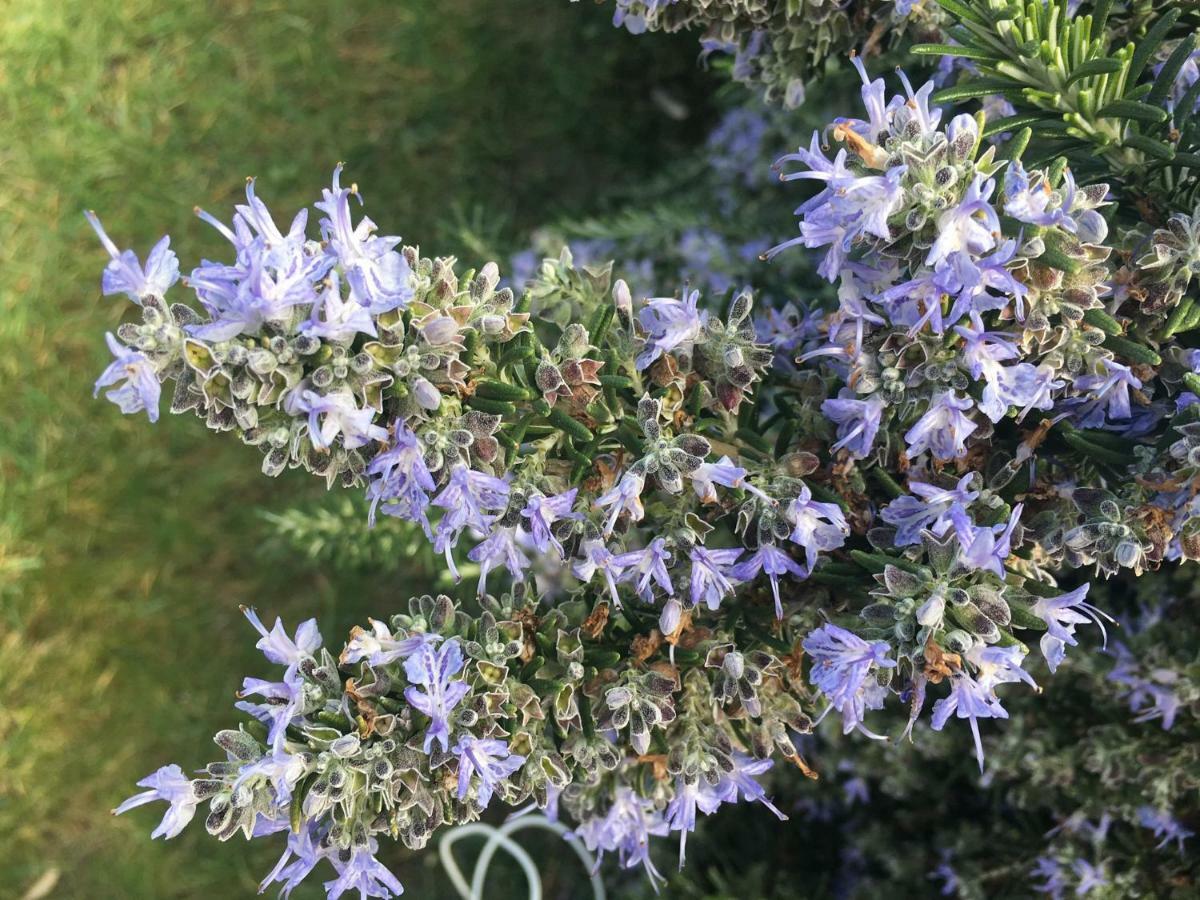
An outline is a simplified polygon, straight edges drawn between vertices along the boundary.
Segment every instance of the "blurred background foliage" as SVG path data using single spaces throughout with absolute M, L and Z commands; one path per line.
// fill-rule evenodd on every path
M 322 503 L 312 478 L 263 479 L 255 451 L 210 438 L 197 422 L 167 416 L 153 429 L 91 399 L 91 384 L 105 357 L 101 333 L 118 325 L 124 305 L 99 297 L 103 254 L 80 212 L 94 207 L 115 239 L 143 254 L 164 231 L 172 233 L 186 269 L 219 250 L 221 238 L 191 214 L 197 204 L 226 219 L 247 175 L 259 176 L 259 192 L 282 220 L 315 199 L 339 159 L 363 189 L 368 213 L 385 228 L 440 254 L 467 252 L 458 236 L 469 231 L 503 254 L 526 244 L 532 227 L 549 219 L 600 213 L 619 204 L 621 186 L 635 185 L 703 139 L 711 121 L 712 78 L 698 67 L 692 38 L 638 42 L 612 28 L 606 10 L 535 0 L 414 0 L 173 3 L 150 0 L 32 0 L 5 5 L 0 27 L 0 173 L 0 253 L 0 669 L 0 897 L 250 897 L 277 853 L 273 847 L 217 846 L 199 829 L 167 844 L 148 841 L 145 817 L 110 818 L 108 811 L 165 758 L 197 765 L 214 731 L 228 722 L 231 698 L 243 676 L 262 669 L 239 603 L 291 622 L 314 614 L 334 646 L 349 627 L 421 590 L 428 575 L 416 557 L 371 578 L 357 564 L 334 569 L 267 540 L 277 530 L 262 514 Z M 445 895 L 434 852 L 395 866 L 415 896 Z M 403 536 L 382 552 L 406 553 Z

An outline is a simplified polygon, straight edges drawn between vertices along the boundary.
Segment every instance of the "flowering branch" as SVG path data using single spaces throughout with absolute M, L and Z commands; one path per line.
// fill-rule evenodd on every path
M 158 771 L 121 810 L 158 798 L 171 804 L 159 833 L 172 835 L 207 801 L 207 828 L 221 838 L 289 831 L 288 849 L 266 882 L 292 887 L 325 859 L 338 875 L 326 889 L 394 896 L 400 884 L 373 856 L 382 833 L 419 848 L 441 824 L 473 821 L 495 799 L 567 813 L 586 846 L 657 876 L 647 836 L 680 832 L 680 860 L 700 812 L 744 798 L 779 814 L 756 779 L 780 756 L 807 771 L 793 738 L 836 711 L 844 731 L 882 738 L 866 717 L 902 696 L 911 735 L 932 692 L 931 727 L 965 718 L 982 768 L 981 719 L 1008 717 L 999 691 L 1019 682 L 1034 688 L 1026 642 L 1036 639 L 1051 673 L 1089 624 L 1105 639 L 1107 615 L 1057 579 L 1074 568 L 1136 572 L 1197 555 L 1195 354 L 1170 339 L 1191 326 L 1175 316 L 1195 272 L 1194 219 L 1179 211 L 1166 226 L 1109 239 L 1107 184 L 1080 185 L 1066 164 L 1024 168 L 1020 146 L 986 147 L 987 116 L 957 115 L 944 125 L 929 84 L 890 99 L 857 58 L 867 118 L 840 118 L 780 163 L 783 181 L 814 181 L 817 191 L 799 206 L 799 236 L 767 252 L 770 257 L 798 245 L 824 253 L 817 272 L 837 287 L 837 306 L 753 324 L 750 294 L 736 292 L 721 318 L 692 290 L 639 302 L 610 269 L 548 259 L 518 298 L 492 264 L 458 275 L 455 259 L 430 259 L 354 216 L 338 169 L 320 204 L 320 239 L 309 236 L 304 211 L 281 231 L 250 184 L 230 227 L 201 212 L 233 245 L 231 263 L 204 262 L 185 280 L 200 306 L 167 303 L 179 266 L 165 238 L 143 266 L 95 226 L 112 258 L 101 286 L 140 305 L 143 319 L 109 337 L 115 360 L 98 383 L 123 410 L 156 416 L 161 382 L 174 382 L 172 406 L 261 448 L 268 475 L 292 466 L 365 492 L 371 512 L 415 522 L 456 579 L 465 560 L 477 566 L 478 614 L 448 598 L 414 598 L 407 612 L 356 631 L 335 659 L 309 621 L 292 636 L 249 615 L 281 680 L 247 679 L 239 708 L 255 721 L 217 736 L 229 757 L 188 780 L 176 766 Z M 1160 304 L 1140 303 L 1146 285 L 1159 285 Z

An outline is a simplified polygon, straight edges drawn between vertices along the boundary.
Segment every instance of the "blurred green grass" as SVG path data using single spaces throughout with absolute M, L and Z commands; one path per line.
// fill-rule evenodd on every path
M 155 814 L 143 810 L 117 820 L 107 814 L 141 777 L 167 761 L 191 768 L 217 755 L 209 736 L 230 719 L 232 696 L 243 675 L 265 669 L 237 607 L 244 602 L 290 622 L 317 614 L 328 642 L 337 646 L 347 625 L 402 601 L 422 573 L 408 571 L 386 583 L 262 560 L 266 526 L 257 513 L 311 499 L 321 489 L 303 476 L 263 479 L 257 452 L 208 434 L 195 419 L 163 420 L 155 428 L 91 397 L 91 382 L 104 364 L 103 334 L 127 313 L 123 303 L 98 294 L 103 255 L 79 213 L 95 207 L 118 243 L 144 253 L 164 230 L 171 233 L 186 270 L 202 256 L 221 253 L 220 239 L 191 215 L 196 203 L 224 218 L 248 174 L 281 219 L 316 198 L 335 162 L 343 159 L 380 225 L 438 253 L 459 252 L 456 224 L 467 221 L 497 247 L 516 248 L 529 228 L 556 215 L 601 212 L 621 183 L 633 184 L 692 145 L 704 128 L 703 110 L 679 123 L 659 111 L 656 91 L 690 103 L 703 94 L 690 40 L 637 42 L 610 28 L 605 10 L 542 0 L 415 0 L 174 3 L 164 0 L 31 0 L 7 6 L 0 24 L 0 173 L 0 384 L 0 736 L 0 897 L 249 897 L 278 852 L 277 846 L 216 845 L 199 825 L 169 845 L 148 841 Z M 414 895 L 446 896 L 431 852 L 414 861 L 397 852 L 389 858 Z

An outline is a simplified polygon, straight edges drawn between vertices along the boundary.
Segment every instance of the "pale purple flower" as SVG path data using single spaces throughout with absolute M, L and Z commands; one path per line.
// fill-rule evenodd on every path
M 733 768 L 728 772 L 724 772 L 714 787 L 701 783 L 697 805 L 705 814 L 711 814 L 723 803 L 735 803 L 741 800 L 761 803 L 781 821 L 789 819 L 767 797 L 764 788 L 754 779 L 774 766 L 772 759 L 755 759 L 743 753 L 735 751 L 732 755 Z
M 942 335 L 968 311 L 970 302 L 955 302 L 947 311 L 942 307 L 945 295 L 957 293 L 961 288 L 953 262 L 965 257 L 957 253 L 952 256 L 951 261 L 934 270 L 927 270 L 907 281 L 887 288 L 878 294 L 875 299 L 886 311 L 892 325 L 908 327 L 908 336 L 913 337 L 926 327 L 935 335 Z
M 606 536 L 611 534 L 620 515 L 624 512 L 628 512 L 632 523 L 641 521 L 645 513 L 640 498 L 644 485 L 644 476 L 633 471 L 626 471 L 617 484 L 595 501 L 595 506 L 599 508 L 612 507 L 605 525 L 604 532 Z
M 786 508 L 785 518 L 792 526 L 790 540 L 805 549 L 805 577 L 812 572 L 820 552 L 833 550 L 842 546 L 846 537 L 850 532 L 850 527 L 840 507 L 835 503 L 813 501 L 810 488 L 804 483 L 799 494 Z
M 282 885 L 279 896 L 286 900 L 294 889 L 300 885 L 322 859 L 328 857 L 328 852 L 322 848 L 317 826 L 311 821 L 303 824 L 298 832 L 292 832 L 289 826 L 286 848 L 274 867 L 259 885 L 259 894 L 264 893 L 268 887 L 280 881 Z
M 339 854 L 333 854 L 329 858 L 338 873 L 338 878 L 324 883 L 324 887 L 327 892 L 327 900 L 337 900 L 348 891 L 357 891 L 363 900 L 371 896 L 387 900 L 402 895 L 404 888 L 395 875 L 375 858 L 378 848 L 377 840 L 370 837 L 367 846 L 355 846 L 350 854 L 349 860 L 343 860 Z
M 165 236 L 154 246 L 147 258 L 145 268 L 142 267 L 135 253 L 131 250 L 120 251 L 105 231 L 97 215 L 91 211 L 85 211 L 85 217 L 111 258 L 103 273 L 101 286 L 104 295 L 124 294 L 139 306 L 146 297 L 164 297 L 166 292 L 179 279 L 179 266 L 177 257 L 170 247 L 170 237 Z
M 950 512 L 954 522 L 956 536 L 960 546 L 959 562 L 971 569 L 989 571 L 1004 579 L 1004 562 L 1011 554 L 1011 539 L 1023 509 L 1023 504 L 1017 504 L 1012 510 L 1009 522 L 990 526 L 975 526 L 960 506 Z
M 1061 199 L 1050 186 L 1043 173 L 1038 172 L 1035 179 L 1031 179 L 1019 160 L 1012 160 L 1006 169 L 1004 180 L 1004 210 L 1006 214 L 1019 221 L 1048 228 L 1061 226 L 1073 233 L 1076 229 L 1075 223 L 1071 220 L 1066 209 L 1060 203 Z
M 1047 631 L 1040 639 L 1040 648 L 1051 672 L 1055 672 L 1065 656 L 1065 646 L 1076 646 L 1078 642 L 1074 636 L 1075 625 L 1093 623 L 1099 626 L 1105 646 L 1107 642 L 1107 634 L 1101 617 L 1113 620 L 1096 607 L 1084 601 L 1091 585 L 1087 583 L 1066 594 L 1052 598 L 1037 598 L 1030 610 L 1046 623 Z
M 612 804 L 604 815 L 585 820 L 574 830 L 574 834 L 581 838 L 588 850 L 597 854 L 597 863 L 601 862 L 606 852 L 617 852 L 621 867 L 628 869 L 640 864 L 644 867 L 652 886 L 663 880 L 650 858 L 650 837 L 668 834 L 669 826 L 650 799 L 640 796 L 629 787 L 621 786 L 616 789 Z
M 625 567 L 618 562 L 618 558 L 601 541 L 593 540 L 584 543 L 583 548 L 584 557 L 573 562 L 572 570 L 576 577 L 589 584 L 598 572 L 602 573 L 608 588 L 614 606 L 620 610 L 621 605 L 617 589 L 617 581 L 622 577 Z
M 1075 890 L 1076 897 L 1085 896 L 1093 890 L 1107 886 L 1109 882 L 1103 871 L 1103 865 L 1095 865 L 1083 859 L 1075 859 L 1072 866 L 1077 879 Z
M 563 553 L 561 542 L 553 535 L 552 528 L 555 521 L 582 518 L 582 514 L 571 512 L 579 489 L 573 488 L 558 495 L 548 496 L 538 493 L 531 494 L 521 515 L 528 520 L 528 526 L 534 545 L 539 553 L 546 553 L 552 545 L 561 558 Z
M 800 236 L 773 247 L 767 254 L 768 258 L 793 245 L 801 244 L 811 249 L 829 247 L 818 268 L 818 273 L 829 281 L 835 281 L 849 259 L 853 236 L 844 219 L 831 207 L 827 205 L 819 207 L 806 215 L 800 224 Z
M 776 166 L 797 160 L 809 169 L 783 174 L 783 180 L 803 179 L 825 181 L 828 186 L 796 209 L 796 214 L 801 216 L 800 236 L 773 247 L 765 254 L 769 258 L 798 243 L 810 248 L 830 247 L 817 271 L 831 281 L 835 281 L 853 245 L 859 238 L 869 235 L 884 240 L 892 238 L 886 221 L 896 210 L 903 197 L 902 179 L 906 166 L 894 166 L 881 175 L 858 176 L 845 167 L 846 151 L 841 149 L 832 162 L 821 153 L 818 136 L 814 135 L 809 150 L 801 149 L 778 160 Z
M 772 543 L 764 543 L 750 557 L 734 566 L 729 573 L 736 580 L 746 582 L 756 578 L 760 572 L 764 572 L 770 580 L 778 619 L 784 618 L 778 582 L 780 575 L 791 574 L 799 578 L 806 578 L 809 572 L 789 555 Z
M 1074 379 L 1075 388 L 1087 394 L 1087 398 L 1076 412 L 1078 427 L 1083 429 L 1104 427 L 1106 421 L 1127 420 L 1132 416 L 1129 388 L 1139 389 L 1143 386 L 1141 381 L 1134 375 L 1129 367 L 1109 359 L 1102 359 L 1101 363 L 1106 370 L 1105 374 L 1084 376 Z
M 644 602 L 653 601 L 653 585 L 657 584 L 669 597 L 676 593 L 667 568 L 674 555 L 667 548 L 665 538 L 656 538 L 644 548 L 619 555 L 613 560 L 613 564 L 623 569 L 621 580 L 634 582 L 635 590 Z
M 278 617 L 269 633 L 253 609 L 244 609 L 244 615 L 262 636 L 256 646 L 270 662 L 287 667 L 281 682 L 275 682 L 254 678 L 244 678 L 240 697 L 256 694 L 265 698 L 265 703 L 238 702 L 237 707 L 270 724 L 269 741 L 275 749 L 281 748 L 287 727 L 303 711 L 304 699 L 303 682 L 298 672 L 300 664 L 307 659 L 311 659 L 322 642 L 315 619 L 306 620 L 297 629 L 294 637 L 289 637 Z
M 1158 680 L 1146 680 L 1134 686 L 1128 696 L 1129 705 L 1137 714 L 1132 721 L 1142 723 L 1157 719 L 1161 720 L 1163 730 L 1170 730 L 1182 703 L 1180 696 L 1172 686 L 1177 677 L 1176 673 L 1166 670 L 1158 670 L 1154 674 Z
M 428 535 L 429 525 L 426 511 L 430 503 L 429 494 L 435 490 L 436 484 L 424 460 L 424 449 L 417 435 L 406 427 L 399 419 L 392 426 L 392 443 L 372 458 L 366 469 L 369 481 L 366 493 L 370 502 L 369 522 L 373 527 L 377 508 L 381 505 L 383 514 L 421 523 Z
M 304 710 L 304 682 L 294 670 L 289 670 L 283 681 L 274 682 L 258 678 L 246 677 L 237 696 L 243 698 L 254 695 L 263 696 L 264 702 L 254 703 L 241 698 L 234 707 L 248 713 L 260 721 L 269 725 L 268 742 L 275 749 L 282 748 L 286 730 Z
M 820 356 L 831 356 L 834 360 L 844 355 L 848 361 L 857 360 L 863 351 L 863 338 L 878 326 L 886 325 L 888 321 L 875 311 L 874 300 L 867 297 L 868 285 L 863 280 L 877 273 L 866 266 L 858 263 L 847 263 L 846 268 L 840 271 L 841 285 L 838 289 L 838 308 L 824 320 L 828 339 L 826 346 L 810 350 L 798 358 L 796 362 L 805 362 Z M 842 389 L 841 397 L 854 397 L 853 390 Z M 843 376 L 848 377 L 848 369 Z
M 988 200 L 994 190 L 995 182 L 980 172 L 974 178 L 957 205 L 940 213 L 937 224 L 937 235 L 926 260 L 927 265 L 934 267 L 948 258 L 951 253 L 962 252 L 975 257 L 981 256 L 993 248 L 1001 231 L 998 215 Z
M 830 185 L 837 176 L 837 189 L 828 188 L 796 211 L 804 216 L 800 224 L 800 236 L 769 249 L 768 258 L 789 247 L 800 243 L 809 248 L 830 247 L 817 271 L 830 281 L 836 280 L 853 244 L 866 234 L 887 241 L 891 237 L 886 220 L 894 213 L 903 197 L 903 189 L 900 182 L 907 168 L 897 165 L 882 175 L 841 178 L 840 173 L 830 172 Z M 812 177 L 822 172 L 795 173 L 792 177 Z M 846 158 L 841 150 L 836 160 L 838 165 Z
M 928 450 L 938 460 L 946 461 L 960 457 L 966 453 L 965 441 L 978 426 L 963 413 L 973 407 L 973 401 L 968 397 L 958 398 L 952 390 L 942 393 L 933 398 L 927 411 L 904 435 L 907 446 L 906 456 L 911 459 Z
M 1016 308 L 1018 320 L 1023 317 L 1024 301 L 1029 289 L 1015 277 L 1009 266 L 1017 255 L 1018 243 L 1014 238 L 1001 242 L 995 251 L 983 258 L 975 258 L 961 252 L 955 252 L 941 269 L 940 280 L 949 294 L 955 297 L 954 306 L 949 318 L 955 322 L 964 314 L 1000 310 L 1011 304 Z
M 979 492 L 969 489 L 976 476 L 973 472 L 962 477 L 953 489 L 945 489 L 932 484 L 910 480 L 908 489 L 916 496 L 906 495 L 897 498 L 887 505 L 880 514 L 883 521 L 896 527 L 895 546 L 900 547 L 921 543 L 921 531 L 927 529 L 940 538 L 952 527 L 955 510 L 964 510 L 979 496 Z
M 829 700 L 830 704 L 820 718 L 836 709 L 842 716 L 844 734 L 857 729 L 871 737 L 880 737 L 864 727 L 863 722 L 867 710 L 880 708 L 887 689 L 881 688 L 874 674 L 877 669 L 897 667 L 897 662 L 887 657 L 891 647 L 884 641 L 869 642 L 833 623 L 828 623 L 811 632 L 803 642 L 804 651 L 811 657 L 810 680 Z
M 145 410 L 150 422 L 157 422 L 159 415 L 158 406 L 161 394 L 161 386 L 155 365 L 142 353 L 132 350 L 120 343 L 111 333 L 106 333 L 106 341 L 114 359 L 95 382 L 94 396 L 98 396 L 102 388 L 113 387 L 106 392 L 106 397 L 120 408 L 123 413 L 131 414 Z
M 1174 840 L 1181 855 L 1184 851 L 1184 843 L 1187 838 L 1194 836 L 1193 832 L 1182 825 L 1170 812 L 1146 805 L 1138 808 L 1137 812 L 1140 824 L 1145 827 L 1153 830 L 1155 838 L 1161 839 L 1155 849 L 1161 849 Z
M 249 180 L 246 187 L 247 204 L 237 205 L 231 229 L 204 211 L 197 210 L 198 216 L 219 231 L 235 248 L 236 260 L 232 265 L 206 261 L 192 271 L 188 283 L 214 320 L 208 323 L 188 326 L 189 332 L 202 339 L 218 341 L 227 340 L 242 334 L 258 334 L 266 323 L 291 327 L 297 306 L 311 307 L 317 298 L 315 286 L 327 275 L 334 261 L 306 240 L 307 211 L 302 210 L 294 217 L 288 234 L 280 233 L 264 203 L 254 194 L 254 181 Z
M 488 531 L 496 517 L 494 513 L 504 510 L 508 503 L 509 486 L 505 480 L 472 469 L 461 463 L 453 467 L 447 484 L 431 503 L 446 510 L 436 530 L 435 550 L 445 554 L 449 568 L 457 580 L 458 574 L 451 552 L 463 530 L 469 527 L 483 533 Z
M 908 169 L 905 165 L 891 167 L 884 175 L 865 176 L 854 179 L 838 194 L 836 201 L 853 224 L 849 230 L 850 237 L 857 238 L 862 235 L 869 235 L 886 241 L 892 238 L 887 223 L 888 218 L 896 211 L 905 193 L 900 181 Z
M 328 450 L 340 434 L 345 449 L 355 449 L 366 445 L 373 441 L 385 441 L 389 435 L 386 429 L 373 423 L 377 412 L 370 407 L 359 409 L 353 395 L 346 391 L 336 391 L 323 395 L 304 386 L 304 381 L 301 386 L 287 395 L 284 402 L 284 409 L 291 415 L 306 414 L 309 438 L 316 450 Z
M 903 134 L 910 123 L 916 126 L 916 130 L 920 135 L 929 136 L 936 132 L 940 122 L 942 112 L 940 108 L 928 106 L 935 87 L 934 81 L 927 82 L 915 92 L 904 70 L 896 69 L 905 91 L 907 99 L 894 98 L 889 105 L 889 110 L 892 114 L 892 131 Z
M 178 835 L 194 816 L 199 799 L 196 795 L 191 781 L 177 765 L 172 764 L 161 768 L 136 784 L 149 789 L 124 800 L 113 812 L 114 816 L 154 801 L 164 801 L 170 805 L 160 823 L 152 833 L 152 838 L 164 837 L 170 839 Z
M 998 422 L 1012 406 L 1022 408 L 1022 416 L 1030 409 L 1050 409 L 1052 405 L 1051 391 L 1062 389 L 1066 382 L 1053 380 L 1051 372 L 1044 372 L 1027 362 L 1005 367 L 1001 362 L 1019 358 L 1021 354 L 1009 335 L 986 331 L 977 313 L 972 313 L 972 326 L 956 326 L 955 331 L 964 339 L 963 358 L 972 377 L 986 382 L 978 408 L 993 422 Z
M 339 277 L 336 271 L 329 274 L 326 286 L 314 305 L 310 319 L 302 327 L 303 333 L 320 337 L 332 342 L 349 343 L 360 333 L 375 337 L 377 330 L 371 312 L 352 297 L 348 300 L 343 299 Z
M 789 301 L 780 308 L 771 307 L 762 311 L 755 321 L 756 333 L 759 342 L 770 345 L 776 352 L 778 365 L 786 354 L 793 352 L 805 342 L 819 337 L 824 316 L 819 309 L 808 310 L 800 308 L 793 302 Z
M 852 392 L 844 392 L 844 396 L 824 400 L 820 409 L 826 417 L 837 425 L 837 442 L 830 447 L 831 451 L 846 448 L 853 458 L 864 458 L 870 453 L 880 426 L 885 403 L 880 398 L 870 397 L 864 400 L 855 399 Z
M 639 322 L 646 333 L 644 349 L 637 355 L 636 364 L 638 370 L 646 369 L 661 356 L 678 348 L 690 353 L 693 342 L 700 336 L 708 314 L 698 310 L 699 291 L 693 290 L 683 298 L 657 298 L 649 300 L 639 314 Z
M 289 672 L 294 671 L 301 661 L 311 657 L 322 644 L 322 638 L 317 628 L 316 618 L 310 618 L 299 625 L 293 637 L 289 637 L 283 625 L 281 618 L 277 618 L 272 629 L 268 631 L 253 608 L 243 608 L 243 614 L 262 637 L 255 645 L 269 661 L 287 667 Z
M 425 734 L 423 750 L 428 754 L 434 740 L 439 740 L 444 751 L 449 749 L 449 714 L 471 689 L 465 680 L 453 678 L 465 668 L 459 638 L 451 638 L 435 649 L 432 641 L 425 642 L 405 660 L 404 667 L 410 686 L 405 689 L 404 695 L 408 704 L 432 720 Z
M 1037 858 L 1030 874 L 1035 878 L 1040 878 L 1044 880 L 1039 884 L 1034 882 L 1031 886 L 1035 889 L 1050 896 L 1054 900 L 1060 900 L 1066 889 L 1066 885 L 1061 864 L 1055 860 L 1049 857 L 1042 856 Z
M 351 631 L 351 637 L 342 652 L 340 660 L 344 664 L 352 664 L 365 659 L 370 667 L 382 666 L 406 658 L 427 645 L 434 645 L 442 640 L 442 636 L 435 633 L 418 632 L 402 639 L 396 639 L 386 623 L 370 618 L 371 631 L 356 628 Z
M 264 755 L 257 760 L 247 763 L 240 768 L 234 786 L 234 790 L 248 782 L 261 778 L 269 780 L 275 792 L 276 806 L 286 807 L 291 798 L 293 788 L 307 770 L 302 756 L 285 751 L 282 746 L 275 746 L 269 754 Z
M 499 739 L 478 739 L 469 735 L 462 736 L 452 750 L 459 757 L 458 780 L 458 799 L 464 800 L 468 795 L 473 774 L 478 780 L 477 801 L 480 807 L 486 808 L 495 790 L 503 780 L 518 770 L 525 763 L 525 756 L 512 754 L 507 744 Z
M 525 571 L 530 565 L 530 561 L 517 544 L 517 530 L 512 526 L 498 526 L 479 544 L 468 553 L 468 559 L 480 564 L 480 577 L 477 590 L 478 595 L 482 597 L 486 594 L 486 581 L 490 572 L 497 567 L 504 566 L 515 581 L 519 581 Z
M 951 851 L 942 851 L 943 859 L 928 876 L 931 879 L 943 881 L 940 891 L 940 896 L 955 896 L 959 894 L 961 883 L 959 876 L 950 863 Z
M 682 872 L 685 861 L 686 839 L 688 834 L 695 829 L 696 813 L 701 787 L 698 781 L 689 781 L 680 775 L 676 780 L 674 796 L 665 810 L 665 817 L 669 830 L 680 832 L 679 855 L 679 868 Z
M 215 227 L 230 240 L 238 251 L 239 261 L 252 249 L 263 256 L 264 261 L 273 268 L 289 269 L 304 255 L 308 217 L 308 209 L 302 209 L 294 216 L 286 235 L 279 229 L 266 205 L 255 193 L 256 181 L 251 178 L 246 181 L 246 204 L 236 204 L 233 232 L 207 214 L 199 212 L 199 217 Z M 314 258 L 311 264 L 323 275 L 328 269 L 328 262 Z
M 1160 718 L 1163 730 L 1170 730 L 1173 726 L 1175 718 L 1182 705 L 1182 700 L 1175 688 L 1180 676 L 1176 671 L 1163 667 L 1151 669 L 1143 675 L 1137 660 L 1123 643 L 1117 642 L 1112 653 L 1117 657 L 1117 663 L 1106 678 L 1121 685 L 1126 689 L 1126 697 L 1131 709 L 1136 715 L 1133 721 L 1141 723 Z
M 296 307 L 311 307 L 318 297 L 313 280 L 323 278 L 328 269 L 320 256 L 305 256 L 302 250 L 297 249 L 287 268 L 275 268 L 260 240 L 247 237 L 252 242 L 245 252 L 245 262 L 235 266 L 206 262 L 192 271 L 187 281 L 212 317 L 212 322 L 186 326 L 189 333 L 203 340 L 226 341 L 243 334 L 258 335 L 266 324 L 288 326 L 294 317 Z
M 349 201 L 351 194 L 361 200 L 354 185 L 345 190 L 340 184 L 341 164 L 334 169 L 331 189 L 323 189 L 323 200 L 315 205 L 327 215 L 320 222 L 323 237 L 327 240 L 330 251 L 341 265 L 351 291 L 351 297 L 377 315 L 398 308 L 406 307 L 413 294 L 412 272 L 403 255 L 395 250 L 401 239 L 394 236 L 375 236 L 375 223 L 365 217 L 355 226 L 352 222 Z
M 739 548 L 709 550 L 697 543 L 688 554 L 691 564 L 689 587 L 692 607 L 703 603 L 711 612 L 718 609 L 724 597 L 733 593 L 734 587 L 729 575 L 730 570 L 740 557 L 743 551 Z
M 784 155 L 775 162 L 773 168 L 779 170 L 787 163 L 798 162 L 806 168 L 795 171 L 783 172 L 780 176 L 781 181 L 812 180 L 824 182 L 826 186 L 823 190 L 802 204 L 798 212 L 802 214 L 816 208 L 827 201 L 832 194 L 854 180 L 856 175 L 846 164 L 848 156 L 844 148 L 839 150 L 832 161 L 824 155 L 820 133 L 813 132 L 807 150 L 802 146 L 794 153 Z
M 743 481 L 747 473 L 745 468 L 733 464 L 731 458 L 726 455 L 715 463 L 704 462 L 689 474 L 694 491 L 703 503 L 715 503 L 718 499 L 715 485 L 719 484 L 729 488 L 744 487 Z
M 854 130 L 873 144 L 878 142 L 880 135 L 891 130 L 891 113 L 886 100 L 886 86 L 882 77 L 871 81 L 861 57 L 857 55 L 850 58 L 862 81 L 861 97 L 868 116 L 866 121 L 850 119 L 846 121 Z
M 975 744 L 977 759 L 982 773 L 984 762 L 984 755 L 978 725 L 979 718 L 1009 718 L 994 689 L 1001 684 L 1022 681 L 1037 689 L 1031 676 L 1020 667 L 1025 655 L 1018 646 L 1004 647 L 975 645 L 966 655 L 966 659 L 975 667 L 977 674 L 973 677 L 965 667 L 954 673 L 950 680 L 950 695 L 937 701 L 933 706 L 932 729 L 940 731 L 952 714 L 969 720 Z

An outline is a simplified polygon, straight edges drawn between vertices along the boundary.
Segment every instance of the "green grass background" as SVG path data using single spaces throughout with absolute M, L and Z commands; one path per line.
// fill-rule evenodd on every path
M 266 672 L 238 604 L 290 621 L 317 614 L 328 642 L 338 647 L 348 625 L 396 607 L 424 576 L 420 571 L 379 578 L 335 576 L 298 560 L 267 560 L 260 551 L 268 528 L 259 514 L 311 500 L 321 489 L 305 476 L 261 477 L 258 452 L 209 433 L 195 419 L 166 417 L 153 427 L 91 396 L 91 384 L 106 361 L 102 335 L 129 314 L 127 303 L 98 293 L 104 257 L 80 212 L 94 207 L 117 242 L 143 255 L 162 232 L 171 233 L 185 271 L 223 242 L 190 213 L 197 203 L 225 219 L 248 174 L 282 221 L 316 197 L 338 159 L 362 189 L 372 218 L 432 253 L 460 253 L 463 222 L 498 248 L 517 248 L 531 227 L 562 214 L 587 214 L 620 202 L 620 192 L 694 145 L 707 119 L 695 100 L 708 90 L 690 39 L 636 41 L 610 27 L 607 10 L 553 0 L 468 0 L 215 2 L 30 0 L 4 5 L 0 23 L 0 386 L 0 897 L 249 897 L 278 854 L 278 842 L 216 844 L 197 822 L 183 837 L 165 844 L 147 838 L 158 816 L 147 809 L 114 820 L 108 813 L 151 770 L 173 760 L 188 770 L 218 756 L 210 735 L 231 720 L 233 694 L 243 675 Z M 415 896 L 448 896 L 432 851 L 415 858 L 390 849 L 387 858 Z M 684 122 L 663 115 L 655 95 L 662 92 L 693 107 Z M 315 884 L 294 896 L 324 896 Z

